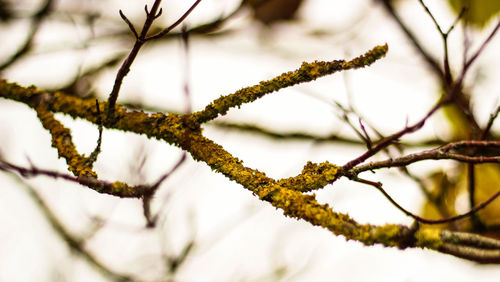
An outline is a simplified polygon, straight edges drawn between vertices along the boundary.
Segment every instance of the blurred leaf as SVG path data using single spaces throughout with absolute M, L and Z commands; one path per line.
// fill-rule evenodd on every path
M 438 219 L 457 215 L 455 204 L 458 193 L 458 186 L 450 179 L 444 171 L 436 171 L 428 176 L 426 179 L 430 181 L 428 189 L 433 199 L 428 199 L 424 204 L 422 208 L 422 216 L 425 218 L 434 219 Z M 452 224 L 444 223 L 446 224 L 433 225 L 429 225 L 428 228 L 447 229 L 453 229 Z
M 485 201 L 500 190 L 500 167 L 496 164 L 482 164 L 478 165 L 475 165 L 475 202 L 478 204 Z M 496 226 L 500 225 L 500 199 L 496 199 L 485 208 L 477 213 L 478 214 L 483 224 L 487 226 Z
M 11 8 L 11 3 L 8 2 L 4 0 L 0 0 L 0 22 L 6 22 L 10 20 L 13 16 Z
M 254 19 L 266 25 L 270 25 L 276 22 L 282 21 L 293 20 L 303 1 L 304 0 L 269 0 L 265 1 L 259 0 L 247 0 L 247 4 L 250 6 L 253 11 L 253 15 Z
M 451 140 L 469 140 L 472 134 L 472 129 L 470 123 L 465 116 L 462 109 L 455 104 L 451 104 L 443 107 L 443 113 L 445 117 L 449 127 L 451 130 Z
M 500 0 L 448 0 L 448 2 L 455 13 L 458 15 L 465 6 L 466 11 L 464 15 L 464 19 L 473 26 L 480 29 L 484 27 L 490 20 L 500 13 Z

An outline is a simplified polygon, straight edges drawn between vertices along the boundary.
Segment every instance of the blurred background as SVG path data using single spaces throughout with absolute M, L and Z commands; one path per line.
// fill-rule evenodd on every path
M 258 5 L 260 1 L 203 0 L 184 23 L 189 32 L 187 47 L 179 35 L 180 27 L 164 38 L 145 45 L 124 81 L 118 103 L 153 112 L 182 112 L 199 110 L 216 98 L 299 67 L 302 61 L 351 59 L 380 44 L 389 44 L 389 54 L 369 68 L 341 73 L 277 92 L 237 109 L 203 127 L 205 135 L 242 160 L 246 166 L 257 169 L 276 179 L 298 175 L 307 161 L 343 164 L 366 150 L 345 120 L 347 115 L 357 127 L 360 117 L 383 135 L 387 135 L 422 117 L 440 96 L 438 80 L 379 1 L 290 0 Z M 239 185 L 212 171 L 207 165 L 192 160 L 188 158 L 162 185 L 152 204 L 151 210 L 158 218 L 156 228 L 147 228 L 141 200 L 111 197 L 71 183 L 39 177 L 22 181 L 8 173 L 0 172 L 0 281 L 109 281 L 117 278 L 110 273 L 129 275 L 143 281 L 497 281 L 500 271 L 498 266 L 477 264 L 435 252 L 413 249 L 403 251 L 378 246 L 366 247 L 304 222 L 284 217 L 282 212 L 261 201 Z M 152 5 L 153 1 L 84 0 L 34 1 L 0 1 L 0 75 L 9 81 L 46 89 L 67 91 L 83 97 L 106 99 L 123 58 L 132 47 L 135 38 L 117 12 L 121 9 L 139 31 L 144 21 L 144 4 Z M 178 148 L 145 137 L 113 130 L 104 130 L 101 153 L 94 167 L 102 179 L 133 184 L 152 183 L 176 163 L 182 153 Z M 67 172 L 66 164 L 51 146 L 50 134 L 43 129 L 34 111 L 22 104 L 2 99 L 0 103 L 0 151 L 3 158 L 17 164 Z M 331 205 L 335 211 L 347 213 L 360 223 L 382 224 L 391 223 L 411 224 L 412 220 L 396 209 L 375 189 L 342 179 L 316 192 L 319 201 Z M 486 122 L 498 102 L 498 48 L 500 41 L 496 36 L 485 50 L 467 78 L 467 86 L 481 122 Z M 403 20 L 438 61 L 443 55 L 442 42 L 433 22 L 416 0 L 400 0 L 393 3 Z M 367 178 L 380 181 L 399 204 L 414 212 L 421 211 L 424 196 L 416 183 L 395 169 L 378 171 Z M 459 24 L 449 38 L 451 66 L 459 69 L 462 62 L 464 37 L 468 38 L 471 50 L 476 49 L 491 30 L 494 21 L 481 30 L 464 31 Z M 97 126 L 58 114 L 57 118 L 72 130 L 73 138 L 79 152 L 89 154 L 95 146 L 98 135 Z M 411 142 L 448 138 L 451 133 L 442 114 L 438 114 L 421 130 L 404 140 Z M 153 28 L 168 26 L 186 11 L 193 1 L 170 0 L 162 2 L 163 12 Z M 73 251 L 43 210 L 49 209 L 61 224 L 106 270 L 96 267 L 81 253 Z M 426 1 L 444 30 L 454 22 L 456 14 L 445 1 Z M 434 170 L 452 168 L 452 162 L 426 162 L 409 166 L 415 174 L 423 176 Z M 302 133 L 305 138 L 279 138 L 266 132 L 281 134 Z M 340 140 L 318 140 L 331 135 L 340 136 Z

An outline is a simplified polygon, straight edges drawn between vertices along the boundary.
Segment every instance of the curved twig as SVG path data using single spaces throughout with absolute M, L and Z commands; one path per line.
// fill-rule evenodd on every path
M 434 220 L 421 217 L 411 212 L 404 208 L 393 199 L 383 188 L 381 183 L 368 180 L 360 178 L 352 178 L 352 180 L 375 187 L 378 190 L 398 209 L 408 216 L 409 216 L 421 223 L 430 224 L 438 224 L 447 223 L 459 220 L 465 218 L 469 217 L 475 214 L 480 210 L 487 206 L 493 201 L 500 196 L 500 190 L 488 199 L 480 204 L 472 208 L 472 209 L 465 213 L 455 216 L 448 217 Z

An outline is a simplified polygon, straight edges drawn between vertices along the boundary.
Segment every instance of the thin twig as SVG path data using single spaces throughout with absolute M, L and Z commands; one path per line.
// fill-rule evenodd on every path
M 187 27 L 184 25 L 182 29 L 182 39 L 184 54 L 184 85 L 183 89 L 185 100 L 186 108 L 185 112 L 189 115 L 192 111 L 191 95 L 190 86 L 190 71 L 189 48 L 189 34 L 187 30 Z
M 0 170 L 7 171 L 15 171 L 24 178 L 28 178 L 40 176 L 45 176 L 56 179 L 61 179 L 86 186 L 101 193 L 106 193 L 117 196 L 132 198 L 138 198 L 143 196 L 147 186 L 142 185 L 134 186 L 128 186 L 127 184 L 119 182 L 110 182 L 91 177 L 84 176 L 76 177 L 68 174 L 60 173 L 55 171 L 38 168 L 32 165 L 31 167 L 27 168 L 12 164 L 0 158 Z
M 419 0 L 419 2 L 424 9 L 427 14 L 429 15 L 436 27 L 440 33 L 441 34 L 445 34 L 438 23 L 436 19 L 430 10 L 427 6 L 423 1 L 424 0 Z
M 472 163 L 468 163 L 467 166 L 467 186 L 469 201 L 469 208 L 472 209 L 476 206 L 476 201 L 475 197 L 476 193 L 476 180 L 475 165 Z M 484 230 L 485 227 L 481 220 L 481 218 L 475 213 L 471 215 L 471 222 L 473 226 L 473 230 Z
M 495 199 L 500 196 L 500 190 L 488 199 L 480 204 L 474 207 L 467 212 L 456 216 L 448 217 L 434 220 L 421 217 L 407 210 L 397 203 L 383 188 L 381 183 L 355 177 L 351 180 L 373 186 L 378 190 L 398 209 L 408 216 L 409 216 L 421 223 L 430 224 L 438 224 L 447 223 L 459 220 L 470 216 L 476 213 L 490 204 Z
M 489 134 L 494 122 L 498 116 L 500 112 L 500 105 L 496 107 L 496 109 L 490 115 L 488 122 L 485 128 L 482 133 L 481 138 L 481 140 L 484 140 Z
M 462 9 L 458 16 L 455 20 L 453 24 L 450 26 L 446 32 L 444 32 L 438 23 L 436 19 L 430 10 L 426 5 L 423 0 L 419 0 L 421 5 L 432 20 L 439 32 L 442 38 L 443 43 L 444 55 L 443 61 L 444 69 L 444 78 L 447 85 L 451 84 L 453 80 L 452 78 L 451 71 L 449 63 L 448 41 L 448 37 L 452 30 L 454 29 L 455 25 L 463 15 L 466 9 Z
M 412 44 L 417 50 L 419 54 L 423 57 L 425 61 L 431 68 L 434 73 L 436 73 L 439 78 L 444 78 L 444 74 L 441 68 L 438 63 L 424 48 L 415 35 L 411 32 L 409 28 L 403 21 L 397 12 L 394 8 L 393 3 L 395 1 L 387 0 L 377 0 L 382 4 L 385 9 L 398 25 L 406 36 L 412 43 Z
M 147 222 L 147 227 L 150 228 L 155 226 L 157 221 L 158 215 L 152 216 L 150 207 L 151 201 L 154 195 L 157 191 L 160 185 L 171 175 L 183 164 L 186 159 L 187 153 L 183 151 L 182 155 L 173 167 L 169 171 L 164 174 L 153 184 L 147 188 L 144 194 L 143 199 L 143 212 Z
M 92 167 L 101 151 L 102 136 L 103 130 L 102 120 L 99 103 L 97 99 L 96 100 L 96 113 L 97 117 L 98 131 L 99 133 L 96 147 L 93 152 L 92 152 L 88 158 L 87 164 L 91 167 Z
M 127 57 L 122 64 L 117 73 L 113 87 L 108 99 L 108 110 L 107 117 L 110 118 L 114 115 L 114 109 L 118 96 L 123 80 L 130 70 L 130 68 L 136 57 L 140 49 L 146 41 L 145 39 L 148 32 L 153 22 L 156 18 L 157 13 L 161 0 L 155 0 L 155 1 L 150 11 L 147 10 L 147 6 L 145 7 L 146 13 L 146 19 L 144 23 L 143 27 L 139 36 L 137 36 L 137 33 L 131 24 L 129 26 L 136 37 L 135 43 L 132 49 Z M 130 22 L 122 12 L 120 12 L 120 16 L 126 20 L 127 24 Z
M 358 118 L 358 119 L 360 127 L 365 137 L 367 148 L 370 149 L 372 148 L 372 142 L 371 138 L 366 130 L 365 125 L 364 127 L 363 121 L 361 117 Z
M 279 132 L 268 129 L 257 125 L 249 124 L 242 124 L 223 121 L 212 121 L 208 125 L 223 129 L 243 131 L 252 134 L 257 134 L 269 138 L 284 140 L 301 140 L 319 142 L 336 142 L 357 145 L 364 145 L 365 143 L 361 141 L 356 138 L 350 138 L 341 136 L 337 134 L 332 134 L 323 136 L 315 135 L 310 133 L 302 132 Z
M 495 35 L 500 28 L 500 20 L 499 20 L 494 28 L 490 33 L 486 39 L 484 41 L 479 48 L 470 59 L 468 59 L 465 63 L 459 80 L 463 82 L 465 75 L 471 66 L 483 51 Z
M 154 35 L 145 38 L 147 41 L 162 37 L 168 33 L 173 29 L 183 22 L 196 7 L 201 1 L 202 0 L 197 0 L 178 20 L 160 32 Z
M 403 136 L 410 133 L 414 132 L 423 127 L 425 122 L 444 104 L 440 101 L 433 107 L 429 111 L 420 121 L 411 126 L 407 126 L 403 129 L 381 140 L 377 143 L 369 150 L 360 156 L 352 160 L 345 164 L 342 168 L 345 171 L 347 171 L 361 163 L 393 143 Z
M 346 108 L 339 102 L 335 102 L 336 105 L 338 109 L 340 109 L 342 113 L 341 118 L 355 133 L 364 144 L 366 144 L 368 149 L 371 149 L 371 140 L 367 139 L 369 138 L 365 130 L 365 134 L 364 134 L 357 129 L 351 121 L 348 115 L 350 111 Z
M 500 141 L 461 141 L 452 143 L 432 149 L 410 154 L 404 156 L 378 161 L 372 162 L 354 167 L 344 173 L 348 174 L 352 173 L 356 175 L 364 171 L 371 171 L 376 169 L 394 167 L 402 167 L 419 161 L 428 160 L 440 160 L 444 159 L 451 160 L 455 160 L 470 163 L 496 163 L 500 162 L 500 156 L 471 156 L 453 152 L 464 147 L 475 148 L 487 148 L 500 147 Z
M 152 185 L 151 184 L 150 190 L 154 190 L 158 188 L 165 179 L 166 179 L 180 167 L 180 165 L 182 165 L 186 159 L 187 155 L 185 151 L 184 150 L 181 156 L 173 167 L 167 172 L 163 175 Z
M 130 70 L 130 68 L 141 48 L 146 42 L 163 36 L 182 22 L 194 9 L 202 0 L 197 0 L 178 20 L 168 27 L 155 35 L 147 37 L 147 34 L 151 27 L 153 22 L 162 14 L 162 9 L 158 10 L 161 0 L 155 0 L 155 1 L 150 11 L 145 5 L 146 19 L 140 34 L 138 35 L 133 26 L 123 13 L 120 11 L 120 15 L 129 26 L 136 37 L 136 41 L 130 53 L 121 66 L 116 76 L 112 91 L 111 92 L 108 99 L 108 112 L 107 117 L 110 118 L 114 115 L 114 109 L 119 93 L 123 80 Z
M 127 17 L 123 14 L 122 10 L 119 10 L 120 17 L 123 19 L 128 26 L 129 28 L 133 33 L 136 39 L 139 39 L 139 36 L 134 26 Z

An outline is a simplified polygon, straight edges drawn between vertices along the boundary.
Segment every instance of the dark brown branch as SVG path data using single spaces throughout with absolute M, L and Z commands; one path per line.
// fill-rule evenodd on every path
M 156 18 L 156 14 L 160 4 L 162 0 L 155 0 L 153 6 L 149 12 L 148 12 L 146 7 L 146 19 L 144 23 L 143 27 L 139 36 L 138 37 L 135 28 L 131 28 L 131 29 L 136 37 L 135 43 L 132 49 L 126 59 L 125 59 L 117 73 L 113 87 L 108 99 L 108 118 L 112 117 L 114 113 L 114 109 L 123 80 L 130 70 L 130 68 L 136 57 L 140 49 L 146 41 L 145 39 L 148 32 L 153 22 Z M 125 19 L 127 18 L 120 12 L 120 16 Z M 126 21 L 131 27 L 130 21 L 127 19 Z

